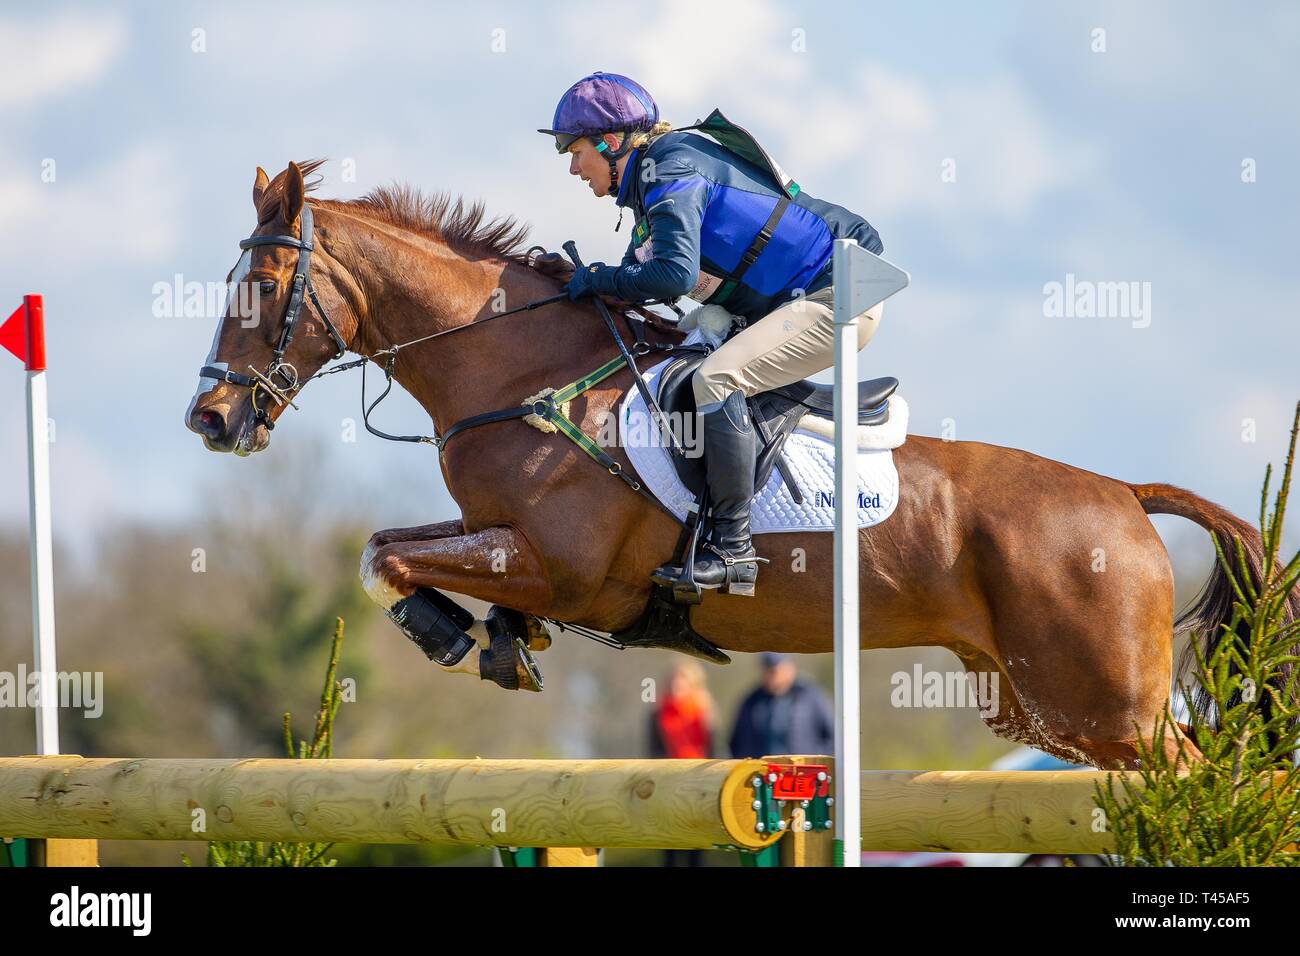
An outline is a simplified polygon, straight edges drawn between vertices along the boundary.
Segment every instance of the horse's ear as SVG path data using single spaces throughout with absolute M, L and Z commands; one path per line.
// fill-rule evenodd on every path
M 281 210 L 284 222 L 288 224 L 294 222 L 301 212 L 305 197 L 305 189 L 303 177 L 300 169 L 295 163 L 290 162 L 285 174 L 285 187 Z
M 253 187 L 253 200 L 255 209 L 260 209 L 261 201 L 270 181 L 266 172 L 259 165 L 256 170 L 254 186 Z

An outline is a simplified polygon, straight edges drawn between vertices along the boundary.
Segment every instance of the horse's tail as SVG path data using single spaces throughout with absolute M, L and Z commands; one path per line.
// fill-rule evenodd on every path
M 1171 514 L 1193 521 L 1214 536 L 1231 564 L 1236 567 L 1236 547 L 1233 538 L 1240 540 L 1245 564 L 1256 588 L 1260 586 L 1264 556 L 1262 539 L 1258 530 L 1226 509 L 1184 489 L 1166 484 L 1128 484 L 1146 514 Z M 1217 648 L 1233 618 L 1234 591 L 1232 582 L 1216 558 L 1208 579 L 1197 597 L 1179 616 L 1175 623 L 1175 633 L 1191 632 L 1201 637 L 1203 654 L 1207 657 Z M 1189 705 L 1212 726 L 1219 725 L 1212 698 L 1203 687 L 1198 686 Z M 1284 614 L 1284 623 L 1300 618 L 1300 588 L 1287 598 Z M 1189 644 L 1175 669 L 1181 680 L 1195 661 Z M 1245 646 L 1249 646 L 1250 634 L 1247 628 L 1239 626 L 1238 635 Z M 1270 698 L 1267 694 L 1262 702 L 1266 716 L 1271 714 Z M 1277 686 L 1282 688 L 1292 665 L 1284 665 L 1282 679 Z M 1232 704 L 1239 702 L 1239 695 L 1233 695 Z M 1295 655 L 1300 648 L 1292 648 L 1291 653 Z

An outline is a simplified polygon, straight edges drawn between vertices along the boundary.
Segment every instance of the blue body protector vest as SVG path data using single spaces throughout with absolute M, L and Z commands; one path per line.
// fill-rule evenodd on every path
M 811 197 L 798 186 L 746 131 L 733 125 L 716 110 L 696 126 L 670 132 L 633 152 L 616 202 L 635 211 L 636 218 L 631 241 L 610 291 L 627 300 L 668 299 L 684 294 L 705 304 L 716 304 L 753 321 L 784 303 L 830 285 L 832 241 L 847 237 L 877 255 L 884 250 L 878 233 L 864 218 L 840 206 Z M 715 138 L 711 139 L 684 131 L 699 128 Z

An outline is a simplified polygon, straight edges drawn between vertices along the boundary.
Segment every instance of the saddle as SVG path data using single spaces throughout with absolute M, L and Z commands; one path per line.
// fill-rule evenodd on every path
M 782 452 L 785 443 L 806 415 L 833 419 L 833 386 L 803 380 L 749 397 L 747 404 L 759 438 L 755 475 L 755 491 L 764 488 L 775 466 L 797 503 L 803 503 L 803 496 Z M 693 373 L 706 356 L 697 352 L 672 360 L 660 375 L 656 401 L 671 423 L 695 421 L 696 401 L 691 383 Z M 881 425 L 889 420 L 889 398 L 900 384 L 896 378 L 885 377 L 858 383 L 858 425 Z M 671 459 L 682 483 L 698 500 L 705 486 L 704 455 L 689 456 L 672 447 Z M 692 443 L 686 435 L 676 434 L 677 446 L 687 450 Z
M 682 452 L 694 443 L 683 440 L 687 437 L 676 433 L 677 447 L 669 446 L 670 456 L 681 482 L 694 494 L 698 505 L 680 534 L 674 553 L 674 562 L 683 565 L 684 578 L 674 587 L 654 584 L 649 602 L 639 619 L 628 628 L 610 636 L 622 646 L 668 648 L 717 664 L 729 663 L 729 656 L 695 631 L 688 620 L 690 607 L 701 602 L 700 590 L 691 577 L 695 551 L 706 523 L 701 512 L 707 510 L 706 472 L 703 455 L 688 457 Z M 805 415 L 833 419 L 833 387 L 804 380 L 750 397 L 747 404 L 759 437 L 755 476 L 755 491 L 763 487 L 776 467 L 794 498 L 802 503 L 803 495 L 781 450 Z M 707 355 L 707 351 L 688 353 L 670 361 L 661 375 L 655 400 L 671 424 L 694 420 L 696 406 L 691 380 L 694 371 Z M 889 399 L 900 383 L 896 378 L 886 377 L 858 383 L 858 424 L 879 425 L 889 421 Z

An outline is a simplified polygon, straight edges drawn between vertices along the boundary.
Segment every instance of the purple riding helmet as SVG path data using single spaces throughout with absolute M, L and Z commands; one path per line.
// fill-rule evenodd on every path
M 621 144 L 616 150 L 611 150 L 597 138 L 607 132 L 628 134 L 651 129 L 658 120 L 658 109 L 652 97 L 642 86 L 625 76 L 597 71 L 581 79 L 568 89 L 557 105 L 551 128 L 537 131 L 555 137 L 557 151 L 563 155 L 574 141 L 583 135 L 591 138 L 598 151 L 604 153 L 610 166 L 611 178 L 611 195 L 617 196 L 618 184 L 616 161 L 631 149 L 629 135 L 625 135 Z

